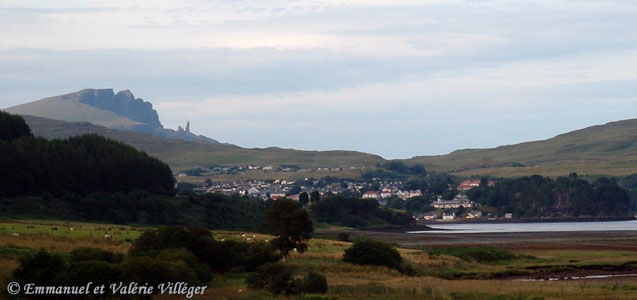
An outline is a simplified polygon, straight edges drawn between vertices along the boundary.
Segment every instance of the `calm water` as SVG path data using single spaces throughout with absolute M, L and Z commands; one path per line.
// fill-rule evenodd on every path
M 566 232 L 599 231 L 637 231 L 637 220 L 632 220 L 628 221 L 589 222 L 562 222 L 540 223 L 488 223 L 466 224 L 433 224 L 427 225 L 435 229 L 428 231 L 413 231 L 408 233 L 434 234 L 439 233 L 451 234 L 456 233 L 504 233 L 527 232 Z

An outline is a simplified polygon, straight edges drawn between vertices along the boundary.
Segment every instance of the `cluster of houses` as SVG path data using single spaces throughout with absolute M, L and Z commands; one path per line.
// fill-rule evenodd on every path
M 271 199 L 275 200 L 284 197 L 298 201 L 300 192 L 319 191 L 321 195 L 330 194 L 338 194 L 347 190 L 352 191 L 361 191 L 367 187 L 369 183 L 361 182 L 350 182 L 336 183 L 318 186 L 318 181 L 310 182 L 306 179 L 302 181 L 281 180 L 269 181 L 251 181 L 215 184 L 202 188 L 198 192 L 219 193 L 228 195 L 237 194 L 248 195 L 264 199 Z M 458 193 L 452 200 L 445 200 L 439 195 L 436 200 L 431 202 L 432 211 L 413 215 L 416 222 L 424 222 L 437 220 L 448 221 L 455 220 L 459 218 L 478 219 L 484 217 L 479 205 L 470 200 L 465 194 L 469 189 L 480 186 L 480 180 L 465 180 L 457 187 Z M 389 198 L 396 197 L 404 199 L 421 196 L 422 190 L 402 190 L 403 183 L 399 181 L 392 181 L 388 182 L 378 182 L 381 188 L 377 191 L 366 191 L 360 196 L 364 199 L 375 199 L 382 205 L 386 204 Z M 461 206 L 464 210 L 462 215 L 455 214 Z M 494 181 L 486 181 L 487 186 L 494 186 Z M 508 219 L 512 218 L 511 213 L 503 216 Z
M 220 166 L 198 167 L 180 172 L 175 175 L 179 177 L 194 176 L 203 176 L 235 174 L 240 172 L 259 171 L 269 171 L 292 172 L 330 171 L 336 171 L 338 172 L 346 170 L 365 169 L 364 167 L 329 167 L 301 168 L 297 166 L 276 166 L 268 165 L 266 166 L 250 165 L 244 166 Z

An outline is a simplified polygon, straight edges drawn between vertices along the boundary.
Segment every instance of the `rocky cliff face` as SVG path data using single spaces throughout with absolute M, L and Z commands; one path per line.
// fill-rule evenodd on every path
M 112 112 L 138 122 L 146 124 L 153 128 L 164 128 L 160 122 L 158 114 L 153 108 L 151 102 L 146 102 L 140 98 L 136 98 L 129 90 L 121 91 L 114 95 L 113 89 L 86 89 L 74 94 L 78 98 L 79 102 Z

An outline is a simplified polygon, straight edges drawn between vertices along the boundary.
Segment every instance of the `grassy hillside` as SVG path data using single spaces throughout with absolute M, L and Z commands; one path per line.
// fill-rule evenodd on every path
M 174 139 L 167 139 L 146 134 L 114 130 L 84 122 L 68 122 L 29 116 L 23 116 L 35 135 L 50 138 L 63 138 L 91 132 L 99 134 L 125 143 L 144 151 L 168 163 L 174 171 L 199 166 L 222 165 L 226 166 L 241 165 L 298 165 L 304 167 L 373 166 L 378 162 L 384 161 L 381 157 L 370 154 L 351 151 L 302 151 L 278 148 L 248 149 L 230 145 L 188 142 Z
M 6 111 L 15 114 L 26 115 L 24 114 L 39 116 L 45 118 L 75 122 L 83 121 L 111 128 L 126 128 L 142 124 L 109 111 L 100 109 L 86 104 L 80 103 L 78 99 L 65 98 L 66 95 L 61 95 L 40 100 L 4 109 Z
M 625 175 L 637 173 L 637 119 L 631 119 L 591 127 L 559 135 L 550 139 L 498 147 L 493 149 L 471 149 L 455 151 L 447 155 L 435 156 L 421 156 L 410 159 L 405 162 L 423 164 L 426 168 L 440 171 L 449 172 L 463 176 L 488 175 L 504 177 L 510 177 L 537 174 L 548 176 L 566 175 L 572 172 L 593 175 Z
M 537 174 L 548 176 L 567 175 L 572 172 L 580 174 L 621 176 L 637 173 L 637 119 L 630 119 L 587 128 L 563 134 L 550 139 L 498 147 L 493 149 L 474 149 L 460 150 L 446 155 L 434 156 L 421 156 L 406 160 L 406 164 L 423 164 L 427 169 L 441 172 L 448 172 L 465 177 L 488 175 L 500 177 L 513 177 Z M 131 145 L 165 161 L 176 171 L 197 166 L 222 165 L 226 166 L 253 165 L 298 165 L 302 167 L 362 167 L 373 168 L 376 164 L 386 162 L 383 158 L 376 155 L 351 151 L 302 151 L 282 148 L 248 149 L 230 145 L 188 142 L 125 131 L 118 131 L 84 122 L 67 122 L 28 116 L 24 116 L 35 134 L 49 138 L 62 138 L 89 132 L 94 132 Z M 328 172 L 295 174 L 280 174 L 276 173 L 250 174 L 250 178 L 261 178 L 312 177 L 320 177 L 330 175 L 356 176 L 361 170 L 348 171 L 333 174 Z M 233 179 L 246 179 L 238 175 Z

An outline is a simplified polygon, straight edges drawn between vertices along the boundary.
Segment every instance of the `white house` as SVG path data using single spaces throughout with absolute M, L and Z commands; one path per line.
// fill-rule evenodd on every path
M 445 220 L 454 220 L 456 216 L 455 212 L 451 212 L 453 213 L 443 213 L 442 219 Z
M 452 200 L 444 200 L 439 196 L 437 200 L 437 201 L 432 202 L 432 206 L 439 209 L 457 208 L 461 206 L 466 208 L 470 208 L 473 207 L 473 202 L 469 200 L 467 196 L 463 195 L 458 195 Z
M 472 210 L 472 211 L 468 213 L 466 218 L 470 219 L 477 218 L 481 218 L 482 216 L 482 212 L 478 210 Z
M 366 191 L 362 196 L 363 199 L 370 199 L 379 200 L 380 198 L 380 196 L 378 192 L 374 191 Z

